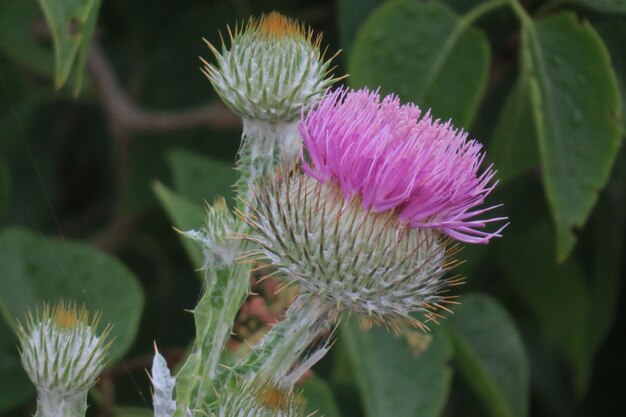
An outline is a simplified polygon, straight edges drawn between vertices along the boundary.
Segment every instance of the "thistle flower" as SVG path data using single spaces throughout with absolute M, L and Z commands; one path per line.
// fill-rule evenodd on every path
M 497 183 L 492 180 L 495 174 L 491 166 L 479 173 L 484 157 L 481 144 L 474 140 L 467 140 L 467 133 L 454 128 L 450 121 L 443 123 L 433 119 L 429 111 L 421 118 L 421 110 L 413 104 L 400 105 L 399 97 L 388 95 L 382 101 L 377 93 L 366 90 L 352 91 L 339 89 L 326 97 L 300 124 L 299 129 L 311 162 L 303 161 L 304 171 L 322 183 L 332 183 L 338 186 L 345 198 L 359 197 L 365 210 L 379 212 L 393 210 L 411 228 L 434 228 L 455 239 L 469 243 L 486 243 L 492 238 L 498 236 L 503 227 L 495 232 L 481 231 L 488 223 L 502 221 L 502 216 L 480 221 L 477 217 L 497 207 L 478 208 Z
M 480 228 L 501 218 L 474 220 L 478 216 L 493 208 L 477 208 L 496 184 L 491 182 L 495 172 L 490 167 L 480 174 L 480 165 L 484 157 L 478 142 L 468 141 L 465 133 L 425 115 L 413 104 L 401 106 L 397 97 L 387 96 L 381 101 L 379 94 L 367 91 L 339 90 L 329 94 L 303 117 L 298 127 L 310 162 L 303 156 L 303 173 L 277 177 L 267 183 L 258 185 L 246 219 L 252 230 L 247 238 L 257 243 L 260 249 L 252 255 L 267 258 L 306 294 L 320 297 L 340 309 L 370 316 L 374 320 L 388 323 L 398 319 L 406 319 L 419 326 L 425 325 L 409 313 L 420 312 L 429 320 L 437 320 L 439 310 L 452 301 L 447 294 L 449 287 L 461 283 L 458 277 L 446 278 L 445 273 L 455 265 L 453 239 L 471 243 L 486 243 L 501 232 L 485 232 Z
M 20 352 L 22 363 L 29 377 L 36 387 L 38 395 L 38 408 L 36 417 L 84 417 L 87 407 L 86 400 L 88 390 L 95 384 L 97 377 L 104 368 L 108 348 L 107 339 L 111 327 L 106 328 L 100 336 L 95 333 L 100 318 L 100 314 L 90 315 L 86 308 L 60 302 L 54 307 L 45 304 L 42 315 L 29 315 L 25 326 L 19 325 L 18 332 L 20 343 Z
M 274 122 L 288 122 L 298 118 L 302 108 L 324 92 L 327 87 L 335 81 L 332 77 L 327 77 L 332 59 L 324 61 L 324 55 L 320 50 L 321 36 L 314 36 L 312 31 L 303 25 L 276 12 L 273 12 L 258 19 L 250 19 L 247 25 L 241 29 L 236 27 L 233 34 L 229 28 L 230 50 L 222 40 L 221 52 L 207 42 L 217 61 L 215 65 L 202 60 L 204 66 L 203 70 L 226 105 L 245 119 L 260 120 Z

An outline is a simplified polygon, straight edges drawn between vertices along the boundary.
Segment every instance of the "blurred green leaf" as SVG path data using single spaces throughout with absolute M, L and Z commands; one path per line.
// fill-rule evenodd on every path
M 351 320 L 341 327 L 341 336 L 344 340 L 348 349 L 354 372 L 367 416 L 374 417 L 429 417 L 439 416 L 447 398 L 452 377 L 452 371 L 448 364 L 451 354 L 451 347 L 445 334 L 436 328 L 432 334 L 413 333 L 432 341 L 425 352 L 412 349 L 406 339 L 390 334 L 386 329 L 378 327 L 363 332 L 355 320 Z
M 8 166 L 5 162 L 4 158 L 0 157 L 0 212 L 4 211 L 6 206 L 10 191 L 10 175 Z
M 358 31 L 363 23 L 374 9 L 385 2 L 387 0 L 339 0 L 337 6 L 337 15 L 339 30 L 339 34 L 341 46 L 345 54 L 349 54 Z
M 601 12 L 616 13 L 626 13 L 626 1 L 622 0 L 561 0 L 560 3 L 567 3 L 575 5 L 579 5 L 593 10 Z
M 624 164 L 626 160 L 626 154 L 623 148 L 609 183 L 604 192 L 601 196 L 592 219 L 593 233 L 592 253 L 593 257 L 593 278 L 591 286 L 592 304 L 591 310 L 593 315 L 590 331 L 594 350 L 601 346 L 614 323 L 618 305 L 622 272 L 624 241 L 624 216 L 626 205 L 626 168 Z
M 574 228 L 583 226 L 598 197 L 599 192 L 605 185 L 620 145 L 621 133 L 621 102 L 618 88 L 608 53 L 599 36 L 587 22 L 580 22 L 572 13 L 564 13 L 534 22 L 529 19 L 523 20 L 523 48 L 524 66 L 531 83 L 531 102 L 533 106 L 541 155 L 546 193 L 556 222 L 557 245 L 556 252 L 559 261 L 566 259 L 575 243 Z
M 153 186 L 153 190 L 162 206 L 165 210 L 172 222 L 175 228 L 181 231 L 187 231 L 193 229 L 199 229 L 204 223 L 206 217 L 206 213 L 201 206 L 192 202 L 171 190 L 162 184 L 157 182 Z M 195 268 L 201 268 L 203 264 L 203 257 L 201 248 L 197 243 L 186 237 L 181 234 L 179 236 L 184 247 Z
M 484 401 L 492 416 L 503 417 L 523 417 L 528 415 L 529 403 L 529 366 L 522 342 L 514 324 L 507 312 L 492 298 L 483 294 L 471 294 L 463 296 L 461 305 L 457 306 L 445 326 L 449 331 L 453 342 L 456 360 L 467 381 Z
M 222 196 L 226 198 L 229 203 L 232 203 L 234 193 L 232 187 L 237 178 L 237 174 L 232 165 L 219 160 L 180 149 L 176 149 L 168 153 L 167 159 L 173 174 L 174 183 L 176 191 L 186 198 L 195 203 L 199 204 L 204 201 L 211 204 L 217 196 Z
M 13 60 L 42 75 L 52 76 L 53 70 L 53 57 L 52 52 L 38 41 L 34 31 L 35 24 L 41 16 L 41 11 L 34 0 L 13 0 L 0 2 L 0 50 Z
M 322 379 L 316 376 L 314 376 L 307 379 L 306 383 L 303 386 L 303 395 L 306 399 L 306 404 L 305 415 L 309 416 L 313 413 L 325 417 L 340 417 L 340 413 L 332 391 L 326 382 Z
M 500 114 L 498 123 L 495 128 L 490 142 L 491 148 L 488 153 L 498 172 L 497 178 L 503 184 L 539 165 L 539 160 L 537 138 L 529 95 L 527 81 L 522 75 L 510 92 Z
M 116 259 L 85 244 L 43 236 L 21 228 L 7 228 L 0 236 L 0 263 L 3 267 L 3 278 L 0 282 L 0 311 L 9 324 L 14 326 L 16 317 L 22 321 L 27 313 L 43 306 L 43 302 L 55 302 L 62 299 L 86 305 L 89 309 L 101 312 L 103 324 L 110 322 L 113 326 L 111 334 L 115 339 L 110 352 L 111 362 L 121 358 L 131 345 L 136 335 L 143 306 L 143 296 L 141 288 L 132 272 Z
M 3 319 L 0 316 L 0 411 L 9 409 L 25 401 L 30 397 L 34 395 L 35 389 L 34 385 L 30 382 L 22 367 L 17 347 L 19 342 Z
M 442 2 L 446 4 L 455 11 L 459 13 L 464 13 L 470 10 L 478 5 L 482 3 L 487 0 L 442 0 Z
M 590 294 L 587 288 L 583 271 L 573 258 L 559 265 L 553 257 L 554 237 L 550 230 L 549 221 L 536 217 L 533 222 L 525 222 L 524 227 L 511 228 L 505 240 L 501 243 L 501 251 L 498 258 L 505 276 L 536 319 L 544 339 L 564 356 L 573 371 L 574 388 L 580 393 L 584 392 L 588 382 L 592 356 L 591 348 L 594 344 L 590 337 L 590 330 L 592 315 Z
M 82 83 L 85 61 L 94 31 L 100 5 L 100 0 L 38 0 L 51 31 L 54 47 L 55 75 L 55 86 L 60 89 L 67 80 L 73 68 L 77 75 L 75 83 L 75 92 L 79 91 Z
M 83 29 L 83 37 L 78 51 L 74 68 L 75 79 L 74 79 L 73 93 L 76 97 L 80 92 L 84 79 L 84 75 L 89 52 L 90 52 L 91 43 L 97 24 L 101 0 L 80 0 L 83 1 L 92 1 L 93 3 Z M 48 0 L 39 0 L 42 1 L 50 1 Z
M 598 31 L 610 53 L 613 67 L 620 88 L 622 100 L 622 119 L 623 129 L 626 130 L 626 53 L 623 52 L 626 51 L 626 18 L 604 19 L 593 26 Z M 626 1 L 623 3 L 626 5 Z
M 458 16 L 446 6 L 435 1 L 425 3 L 408 0 L 392 0 L 376 9 L 367 20 L 357 35 L 349 62 L 350 82 L 353 87 L 367 86 L 374 89 L 380 86 L 382 94 L 396 93 L 404 100 L 414 102 L 425 110 L 431 107 L 434 116 L 444 119 L 452 118 L 456 126 L 468 128 L 472 123 L 486 84 L 490 57 L 489 45 L 486 38 L 481 32 L 468 27 L 472 19 Z

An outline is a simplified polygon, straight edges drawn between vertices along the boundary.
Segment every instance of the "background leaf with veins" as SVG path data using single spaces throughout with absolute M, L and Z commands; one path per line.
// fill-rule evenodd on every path
M 606 48 L 597 34 L 587 21 L 579 22 L 573 13 L 564 13 L 534 22 L 527 17 L 523 20 L 522 32 L 524 69 L 530 78 L 531 98 L 539 143 L 546 192 L 556 225 L 557 245 L 557 258 L 562 261 L 568 256 L 576 241 L 574 230 L 584 225 L 598 197 L 598 193 L 606 184 L 621 142 L 621 101 L 617 83 Z
M 396 93 L 404 101 L 412 101 L 425 110 L 432 108 L 433 115 L 446 120 L 452 117 L 456 127 L 469 128 L 473 121 L 487 81 L 490 52 L 486 37 L 479 31 L 469 27 L 470 18 L 460 17 L 443 4 L 435 1 L 425 3 L 408 0 L 393 0 L 385 3 L 376 9 L 361 28 L 355 40 L 349 62 L 350 84 L 356 88 L 367 86 L 373 90 L 379 86 L 382 94 Z M 463 76 L 459 76 L 458 70 L 463 67 Z

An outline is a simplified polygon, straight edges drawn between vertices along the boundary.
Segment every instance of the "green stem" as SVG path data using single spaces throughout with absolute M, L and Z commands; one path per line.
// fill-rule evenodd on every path
M 240 172 L 240 176 L 235 185 L 239 198 L 250 202 L 252 195 L 252 190 L 255 184 L 260 180 L 269 178 L 275 173 L 278 167 L 290 167 L 298 157 L 299 139 L 297 133 L 296 122 L 274 123 L 264 121 L 243 119 L 244 126 L 241 146 L 238 157 L 237 167 Z M 245 208 L 239 207 L 244 213 Z
M 205 279 L 205 289 L 201 299 L 194 310 L 194 315 L 196 327 L 196 339 L 191 353 L 176 377 L 176 397 L 179 407 L 199 408 L 213 392 L 213 383 L 218 371 L 219 364 L 226 342 L 229 337 L 236 315 L 248 291 L 249 283 L 249 269 L 246 265 L 235 263 L 217 269 L 209 267 Z
M 74 391 L 63 392 L 60 388 L 49 390 L 42 388 L 38 388 L 37 397 L 37 410 L 34 417 L 85 417 L 87 409 L 87 390 L 74 392 Z
M 285 318 L 274 326 L 254 348 L 248 357 L 234 369 L 241 374 L 255 374 L 266 380 L 271 380 L 275 382 L 290 385 L 296 382 L 289 379 L 290 373 L 310 347 L 313 342 L 331 331 L 337 317 L 334 311 L 329 309 L 317 296 L 305 295 L 299 295 L 288 310 Z M 314 358 L 310 362 L 304 362 L 305 366 L 309 367 L 325 353 L 325 345 L 323 345 L 320 352 L 309 352 L 308 358 Z M 299 369 L 296 373 L 301 374 L 303 370 Z

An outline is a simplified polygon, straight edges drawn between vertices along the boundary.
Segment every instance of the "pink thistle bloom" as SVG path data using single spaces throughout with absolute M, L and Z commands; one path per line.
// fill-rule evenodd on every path
M 492 237 L 499 237 L 506 224 L 493 233 L 482 230 L 489 223 L 506 220 L 506 217 L 476 219 L 500 205 L 480 208 L 486 197 L 498 183 L 493 180 L 495 173 L 491 165 L 481 172 L 480 167 L 484 159 L 482 145 L 475 140 L 467 140 L 468 134 L 462 130 L 454 128 L 451 123 L 433 119 L 429 112 L 422 116 L 421 110 L 414 104 L 401 105 L 398 96 L 388 95 L 382 99 L 378 93 L 365 89 L 359 90 L 339 89 L 328 94 L 305 115 L 298 125 L 310 162 L 302 155 L 304 171 L 321 183 L 331 182 L 337 185 L 346 199 L 360 196 L 364 209 L 378 212 L 394 210 L 409 227 L 437 229 L 452 238 L 469 243 L 487 243 Z

